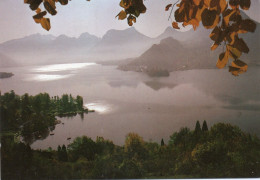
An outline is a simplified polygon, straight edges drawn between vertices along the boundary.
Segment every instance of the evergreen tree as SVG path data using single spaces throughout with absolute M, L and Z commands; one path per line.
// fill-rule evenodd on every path
M 201 132 L 201 128 L 200 123 L 198 120 L 196 123 L 195 129 L 195 133 L 197 133 Z
M 68 158 L 66 146 L 63 144 L 61 151 L 62 158 L 61 159 L 61 160 L 66 162 L 67 160 L 68 162 Z
M 164 146 L 165 144 L 163 138 L 161 140 L 161 146 Z
M 61 161 L 62 157 L 62 152 L 60 144 L 57 149 L 58 160 Z
M 206 121 L 204 119 L 202 129 L 203 132 L 208 131 L 208 127 Z

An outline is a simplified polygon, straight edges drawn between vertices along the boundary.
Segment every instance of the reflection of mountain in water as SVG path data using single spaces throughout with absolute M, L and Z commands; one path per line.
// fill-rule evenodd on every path
M 138 86 L 139 82 L 137 81 L 127 81 L 116 80 L 112 81 L 109 81 L 108 84 L 112 87 L 116 88 L 121 87 L 125 87 L 123 86 L 135 88 Z
M 166 88 L 172 89 L 172 88 L 176 87 L 176 84 L 166 83 L 154 80 L 152 81 L 148 81 L 144 82 L 148 87 L 152 88 L 152 89 L 157 91 L 161 89 Z

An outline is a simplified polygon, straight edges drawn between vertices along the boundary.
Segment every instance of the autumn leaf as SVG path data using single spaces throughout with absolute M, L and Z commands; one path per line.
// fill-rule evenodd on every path
M 204 5 L 207 7 L 211 6 L 210 5 L 210 1 L 212 0 L 202 0 L 204 1 Z
M 236 60 L 237 59 L 241 56 L 242 53 L 240 53 L 242 52 L 237 49 L 229 45 L 227 45 L 227 48 L 229 51 L 230 58 L 231 57 Z
M 42 18 L 40 24 L 41 22 L 41 26 L 48 31 L 49 31 L 51 27 L 50 23 L 50 19 L 48 18 Z
M 41 23 L 41 19 L 48 13 L 46 11 L 42 11 L 44 12 L 41 12 L 33 16 L 34 21 L 37 23 Z
M 240 7 L 244 10 L 248 10 L 250 8 L 251 2 L 250 0 L 240 0 Z
M 38 15 L 41 11 L 41 9 L 39 8 L 38 9 L 37 7 L 36 12 Z
M 52 15 L 56 15 L 57 13 L 58 12 L 54 9 L 56 9 L 55 2 L 51 0 L 45 0 L 44 5 L 45 8 L 48 12 L 49 13 Z
M 239 26 L 239 31 L 254 32 L 256 28 L 256 23 L 253 21 L 249 19 L 245 19 L 247 20 L 242 20 L 242 21 Z
M 68 4 L 68 0 L 57 0 L 59 1 L 61 5 L 67 5 Z
M 235 13 L 236 11 L 229 9 L 227 9 L 227 10 L 223 12 L 223 18 L 226 26 L 228 26 L 231 15 Z
M 172 27 L 176 29 L 180 29 L 178 25 L 178 23 L 173 21 L 172 23 Z
M 165 7 L 165 11 L 168 11 L 169 9 L 172 5 L 173 4 L 169 4 Z
M 216 66 L 220 69 L 225 67 L 228 61 L 229 57 L 228 48 L 225 52 L 220 54 L 219 57 L 218 61 L 217 62 Z
M 248 65 L 242 61 L 240 60 L 239 60 L 232 61 L 232 65 L 231 63 L 232 67 L 235 67 L 241 69 L 239 70 L 246 72 L 248 68 Z
M 122 20 L 126 18 L 127 16 L 125 11 L 123 10 L 115 17 L 118 17 L 119 20 Z
M 226 0 L 219 0 L 220 11 L 221 13 L 227 8 L 227 4 Z
M 136 17 L 135 17 L 131 15 L 127 18 L 128 22 L 128 25 L 131 26 L 133 25 L 133 22 L 136 22 Z
M 201 0 L 193 0 L 193 3 L 197 6 L 200 4 Z
M 230 72 L 233 74 L 231 75 L 238 76 L 240 72 L 239 73 L 240 69 L 235 67 L 229 66 L 229 72 Z
M 231 65 L 230 67 L 229 65 L 229 72 L 231 72 L 234 76 L 238 76 L 238 75 L 243 73 L 247 71 L 248 67 L 248 65 L 242 61 L 240 60 L 236 60 L 232 62 Z
M 211 50 L 215 50 L 219 45 L 215 43 L 213 43 L 212 47 L 211 45 Z
M 248 53 L 249 51 L 249 49 L 247 45 L 242 38 L 237 38 L 234 43 L 233 45 L 234 47 L 235 48 L 241 52 Z
M 212 10 L 206 9 L 202 12 L 201 16 L 202 18 L 202 23 L 205 28 L 209 29 L 213 28 L 218 24 L 220 19 L 218 13 L 217 15 L 217 11 L 216 10 Z

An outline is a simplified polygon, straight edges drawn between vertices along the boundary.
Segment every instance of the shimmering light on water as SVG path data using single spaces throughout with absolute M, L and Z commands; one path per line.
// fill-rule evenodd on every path
M 72 63 L 68 64 L 61 64 L 47 65 L 32 69 L 32 72 L 55 72 L 59 71 L 74 70 L 81 69 L 87 66 L 96 65 L 96 63 Z
M 84 105 L 84 106 L 90 110 L 95 110 L 95 112 L 97 112 L 101 114 L 103 114 L 108 113 L 112 111 L 112 107 L 111 105 L 100 102 L 94 102 L 92 103 L 88 103 Z
M 67 78 L 72 76 L 72 74 L 64 75 L 58 75 L 54 74 L 56 75 L 50 74 L 52 75 L 48 74 L 33 74 L 32 77 L 25 78 L 24 80 L 27 81 L 51 81 L 63 79 Z

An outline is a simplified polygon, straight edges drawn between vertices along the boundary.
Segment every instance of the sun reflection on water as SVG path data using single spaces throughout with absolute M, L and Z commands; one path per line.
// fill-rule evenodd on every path
M 72 74 L 64 75 L 58 75 L 54 74 L 56 75 L 51 74 L 53 75 L 45 74 L 33 74 L 33 76 L 31 77 L 29 77 L 23 80 L 28 81 L 51 81 L 55 80 L 64 79 L 72 76 Z
M 91 102 L 93 103 L 88 103 L 84 105 L 84 106 L 90 110 L 96 110 L 94 111 L 100 113 L 98 114 L 103 114 L 111 112 L 113 108 L 112 107 L 111 105 L 105 103 L 99 102 Z
M 32 72 L 54 72 L 61 71 L 72 70 L 81 69 L 87 66 L 96 65 L 96 63 L 72 63 L 68 64 L 61 64 L 47 65 L 32 69 Z

